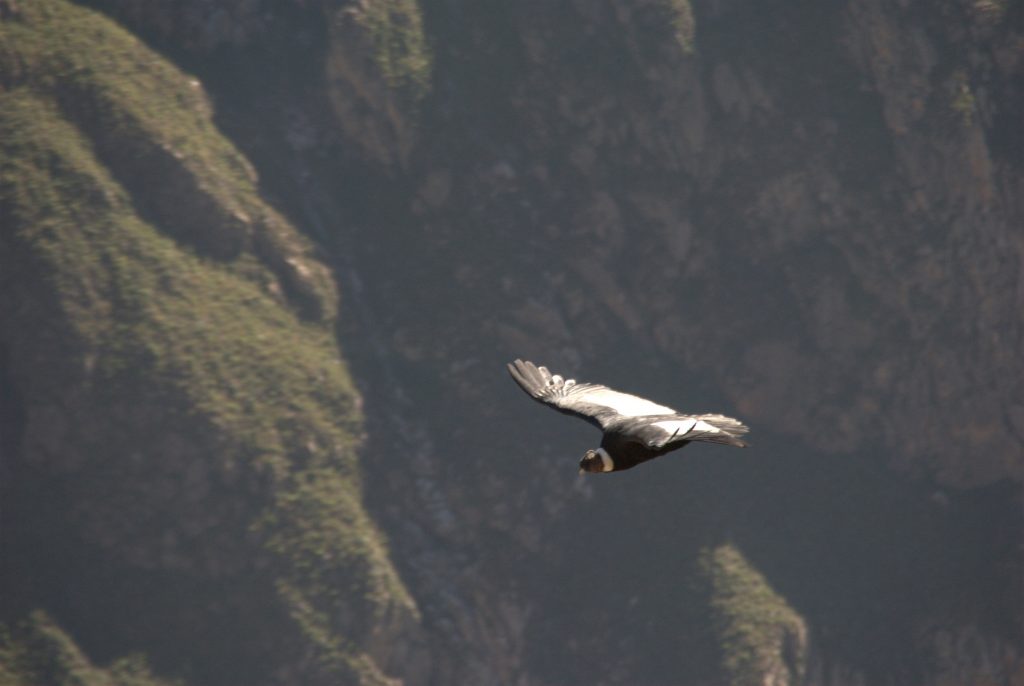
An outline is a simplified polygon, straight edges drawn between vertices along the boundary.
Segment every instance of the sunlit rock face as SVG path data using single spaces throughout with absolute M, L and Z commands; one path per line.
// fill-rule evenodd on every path
M 1021 392 L 1022 218 L 1022 11 L 1004 2 L 782 2 L 634 0 L 501 3 L 423 0 L 150 3 L 101 0 L 92 3 L 162 51 L 76 46 L 35 68 L 20 27 L 36 21 L 32 2 L 0 1 L 6 159 L 27 160 L 0 190 L 5 247 L 0 270 L 0 439 L 6 464 L 39 494 L 65 478 L 81 548 L 101 561 L 82 565 L 94 588 L 108 565 L 139 588 L 166 582 L 180 601 L 144 606 L 173 630 L 138 634 L 136 621 L 34 595 L 97 665 L 133 651 L 151 654 L 157 674 L 205 683 L 313 683 L 732 684 L 1003 683 L 1019 678 L 1024 400 Z M 577 480 L 575 462 L 598 439 L 589 428 L 528 404 L 502 372 L 515 356 L 693 411 L 725 411 L 751 424 L 753 447 L 741 453 L 700 446 L 624 475 Z M 31 189 L 73 199 L 83 231 L 40 232 Z M 245 623 L 247 642 L 205 641 L 179 629 L 210 605 L 225 635 Z M 100 617 L 115 627 L 103 645 L 83 640 Z M 117 84 L 139 84 L 164 96 L 140 101 Z M 169 570 L 176 584 L 137 576 L 139 569 Z M 251 665 L 243 678 L 221 667 L 226 657 Z M 63 265 L 49 282 L 33 264 Z M 97 383 L 117 371 L 132 383 Z

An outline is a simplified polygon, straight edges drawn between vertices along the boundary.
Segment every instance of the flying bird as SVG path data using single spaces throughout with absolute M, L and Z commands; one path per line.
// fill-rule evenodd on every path
M 587 451 L 579 464 L 581 472 L 607 472 L 622 471 L 685 446 L 693 440 L 742 447 L 748 445 L 741 439 L 750 429 L 736 419 L 719 414 L 687 415 L 637 396 L 616 391 L 599 384 L 581 383 L 550 373 L 546 367 L 517 359 L 507 367 L 513 379 L 530 397 L 563 413 L 584 419 L 602 430 L 603 436 L 599 448 Z

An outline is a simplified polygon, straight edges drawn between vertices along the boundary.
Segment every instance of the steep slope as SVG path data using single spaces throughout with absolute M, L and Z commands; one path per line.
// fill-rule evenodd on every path
M 6 412 L 3 439 L 4 522 L 5 570 L 4 619 L 11 621 L 38 605 L 44 607 L 90 652 L 104 658 L 134 650 L 149 653 L 156 667 L 181 675 L 187 659 L 190 680 L 224 683 L 323 682 L 388 683 L 397 637 L 416 637 L 418 611 L 392 566 L 381 535 L 363 508 L 356 450 L 363 430 L 359 403 L 330 331 L 337 299 L 332 282 L 304 239 L 256 194 L 256 177 L 245 159 L 216 131 L 201 87 L 105 18 L 61 0 L 25 4 L 0 23 L 2 90 L 0 94 L 0 331 Z
M 99 668 L 92 664 L 65 632 L 60 629 L 44 612 L 36 611 L 11 633 L 0 636 L 0 682 L 6 686 L 32 686 L 40 684 L 75 684 L 79 686 L 168 686 L 169 682 L 154 677 L 142 657 L 138 655 L 117 660 L 107 668 Z

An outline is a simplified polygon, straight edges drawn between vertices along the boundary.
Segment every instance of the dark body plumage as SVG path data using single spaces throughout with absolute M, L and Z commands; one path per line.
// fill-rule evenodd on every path
M 738 420 L 718 414 L 687 415 L 637 396 L 619 392 L 598 384 L 583 384 L 551 374 L 544 366 L 538 367 L 532 363 L 517 360 L 507 366 L 511 376 L 524 391 L 534 399 L 564 413 L 584 419 L 602 430 L 603 436 L 599 450 L 589 450 L 580 462 L 581 471 L 594 472 L 621 471 L 683 447 L 694 440 L 743 447 L 747 444 L 740 438 L 750 430 Z

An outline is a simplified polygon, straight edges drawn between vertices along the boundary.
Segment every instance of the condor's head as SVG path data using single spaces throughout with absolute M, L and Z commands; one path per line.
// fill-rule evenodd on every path
M 614 462 L 604 448 L 599 448 L 596 450 L 588 450 L 579 463 L 580 473 L 588 472 L 592 473 L 609 472 L 614 470 Z

